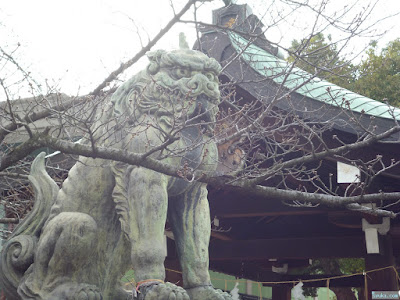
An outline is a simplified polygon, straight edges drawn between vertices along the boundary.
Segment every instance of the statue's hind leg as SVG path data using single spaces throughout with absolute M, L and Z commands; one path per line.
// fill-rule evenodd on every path
M 168 214 L 169 221 L 172 226 L 183 275 L 183 279 L 184 287 L 187 291 L 191 300 L 224 300 L 231 299 L 230 295 L 219 290 L 216 290 L 212 287 L 209 275 L 209 253 L 208 251 L 211 228 L 210 215 L 208 202 L 206 184 L 197 183 L 182 195 L 170 199 Z
M 152 300 L 185 299 L 189 299 L 185 291 L 181 288 L 169 283 L 164 283 L 165 275 L 164 261 L 166 253 L 164 231 L 167 213 L 168 201 L 167 189 L 168 177 L 162 174 L 140 167 L 134 167 L 129 174 L 129 184 L 127 189 L 128 209 L 128 221 L 127 232 L 132 243 L 131 258 L 139 293 L 138 299 Z
M 101 294 L 97 287 L 92 284 L 94 280 L 91 279 L 90 259 L 96 246 L 96 239 L 97 225 L 93 218 L 86 214 L 74 212 L 64 212 L 53 218 L 45 227 L 38 244 L 33 264 L 24 277 L 19 285 L 18 292 L 22 299 L 101 299 Z

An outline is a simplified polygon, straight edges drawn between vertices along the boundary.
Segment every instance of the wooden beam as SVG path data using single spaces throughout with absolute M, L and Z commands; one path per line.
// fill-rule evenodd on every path
M 211 231 L 211 237 L 213 237 L 222 240 L 231 240 L 233 239 L 228 236 L 219 232 L 213 231 Z M 164 233 L 169 239 L 174 240 L 176 240 L 175 239 L 174 235 L 172 231 L 165 230 Z M 1 222 L 1 218 L 0 220 Z
M 261 217 L 268 216 L 288 216 L 307 215 L 342 214 L 346 213 L 348 215 L 358 215 L 358 213 L 346 210 L 341 210 L 326 208 L 311 209 L 309 208 L 291 208 L 283 204 L 279 201 L 266 197 L 252 196 L 245 195 L 238 191 L 232 191 L 224 193 L 212 192 L 209 196 L 210 207 L 212 215 L 215 215 L 221 218 Z
M 0 224 L 7 224 L 11 223 L 15 224 L 19 223 L 19 219 L 17 218 L 0 218 Z
M 313 237 L 301 238 L 273 239 L 251 240 L 240 240 L 230 241 L 214 240 L 210 245 L 210 260 L 260 260 L 272 258 L 290 258 L 295 259 L 331 257 L 341 258 L 342 257 L 364 257 L 366 253 L 364 241 L 364 237 L 362 235 L 353 237 L 323 237 L 317 238 Z
M 314 215 L 325 214 L 329 213 L 325 210 L 302 210 L 298 209 L 300 210 L 282 211 L 272 211 L 274 212 L 268 211 L 251 212 L 229 213 L 222 213 L 218 214 L 219 219 L 220 218 L 232 218 L 251 217 L 255 217 L 276 216 L 283 216 L 304 215 Z
M 228 241 L 233 239 L 228 236 L 219 232 L 213 231 L 211 231 L 211 237 L 216 238 L 218 239 Z

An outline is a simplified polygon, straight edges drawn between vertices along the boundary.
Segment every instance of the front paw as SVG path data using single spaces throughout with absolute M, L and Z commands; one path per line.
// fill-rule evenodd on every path
M 156 284 L 146 287 L 140 288 L 139 293 L 137 299 L 140 300 L 190 300 L 188 295 L 186 291 L 182 288 L 171 283 L 162 283 Z
M 96 286 L 87 284 L 83 284 L 79 286 L 72 299 L 75 300 L 101 300 L 103 299 L 101 294 L 99 290 Z
M 47 294 L 43 294 L 40 299 L 44 299 L 71 300 L 102 300 L 103 298 L 101 293 L 98 287 L 94 285 L 87 284 L 85 283 L 79 284 L 75 282 L 65 282 L 65 283 L 58 285 L 54 290 Z
M 200 286 L 202 287 L 197 287 L 188 289 L 185 291 L 187 291 L 189 295 L 191 300 L 232 300 L 232 299 L 231 295 L 218 289 L 215 289 L 211 286 Z

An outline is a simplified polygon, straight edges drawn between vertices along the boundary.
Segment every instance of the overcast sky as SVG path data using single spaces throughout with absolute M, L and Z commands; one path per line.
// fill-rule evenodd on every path
M 166 24 L 173 14 L 169 0 L 71 0 L 67 1 L 55 0 L 0 0 L 0 47 L 11 52 L 19 42 L 21 46 L 15 55 L 20 63 L 31 71 L 34 77 L 41 81 L 48 79 L 51 85 L 56 84 L 61 91 L 71 94 L 83 94 L 89 92 L 123 61 L 133 56 L 141 47 L 140 37 L 145 45 L 148 36 L 152 37 Z M 267 37 L 287 47 L 293 38 L 301 39 L 312 25 L 314 17 L 302 10 L 289 16 L 277 26 L 267 31 Z M 285 14 L 290 10 L 279 7 L 277 0 L 239 0 L 238 4 L 248 3 L 255 14 L 264 19 L 264 24 L 269 25 L 278 13 Z M 184 31 L 191 45 L 195 41 L 196 35 L 193 25 L 179 24 L 154 48 L 174 49 L 178 44 L 178 33 Z M 400 11 L 400 0 L 380 0 L 374 10 L 367 24 L 371 24 L 377 20 Z M 387 20 L 375 27 L 380 32 L 390 30 L 380 42 L 381 46 L 400 36 L 399 24 L 400 17 L 398 16 Z M 221 0 L 215 0 L 211 3 L 206 3 L 198 9 L 199 19 L 206 22 L 211 22 L 211 11 L 224 5 Z M 349 4 L 349 0 L 333 0 L 327 11 L 341 10 Z M 350 47 L 354 50 L 363 49 L 372 37 L 354 40 Z M 355 12 L 368 4 L 368 0 L 359 0 L 353 14 L 347 18 L 355 17 Z M 180 9 L 187 0 L 173 0 L 176 11 Z M 193 9 L 184 18 L 193 19 Z M 331 30 L 329 32 L 338 37 L 338 32 Z M 141 68 L 146 62 L 142 62 L 135 70 Z M 314 0 L 315 3 L 323 0 Z

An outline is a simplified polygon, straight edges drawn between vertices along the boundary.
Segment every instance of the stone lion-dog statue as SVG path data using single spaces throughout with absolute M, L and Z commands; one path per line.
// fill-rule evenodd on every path
M 72 168 L 60 189 L 44 170 L 44 152 L 32 164 L 30 179 L 35 191 L 35 205 L 30 213 L 16 229 L 3 249 L 1 260 L 1 282 L 8 299 L 97 299 L 194 300 L 222 300 L 231 299 L 230 295 L 212 287 L 208 271 L 209 263 L 208 250 L 210 235 L 210 215 L 205 184 L 182 177 L 168 176 L 140 166 L 96 158 L 81 157 Z M 148 54 L 149 65 L 118 88 L 112 96 L 107 108 L 97 109 L 97 120 L 92 127 L 93 137 L 84 139 L 82 143 L 90 145 L 93 140 L 101 146 L 117 148 L 140 154 L 150 152 L 149 156 L 164 164 L 182 167 L 183 172 L 189 168 L 209 172 L 215 172 L 218 158 L 217 147 L 211 135 L 220 99 L 218 76 L 220 69 L 218 62 L 200 52 L 187 49 L 180 49 L 169 52 L 159 50 Z M 164 282 L 165 239 L 164 230 L 167 218 L 174 235 L 183 275 L 183 288 Z M 137 284 L 132 297 L 120 287 L 120 278 L 133 266 Z M 173 142 L 164 143 L 171 132 L 175 132 Z

